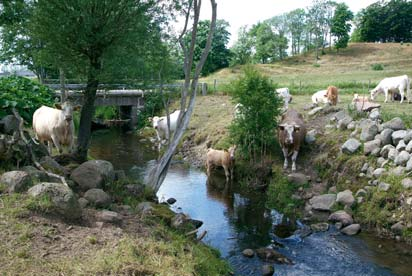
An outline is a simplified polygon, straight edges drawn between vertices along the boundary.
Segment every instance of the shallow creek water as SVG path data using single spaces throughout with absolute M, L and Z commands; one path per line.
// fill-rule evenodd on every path
M 293 235 L 286 238 L 277 237 L 273 232 L 274 227 L 282 222 L 282 214 L 274 210 L 265 209 L 265 196 L 261 193 L 244 193 L 234 182 L 231 187 L 223 188 L 224 176 L 213 177 L 214 186 L 209 183 L 203 171 L 178 164 L 173 164 L 168 173 L 163 184 L 158 193 L 159 200 L 165 200 L 172 197 L 178 201 L 171 207 L 175 211 L 187 213 L 193 218 L 204 222 L 199 232 L 207 231 L 204 242 L 218 249 L 221 253 L 222 257 L 229 261 L 235 271 L 235 275 L 261 275 L 261 266 L 265 263 L 256 257 L 248 258 L 242 256 L 242 250 L 248 248 L 254 249 L 274 244 L 279 244 L 283 246 L 274 248 L 294 261 L 294 265 L 281 265 L 275 264 L 275 275 L 300 276 L 343 275 L 376 276 L 399 275 L 405 276 L 412 275 L 412 248 L 390 241 L 382 240 L 364 233 L 355 237 L 343 236 L 332 227 L 328 232 L 318 232 L 302 238 L 298 235 Z M 157 157 L 157 152 L 150 143 L 141 141 L 135 134 L 125 134 L 115 130 L 95 132 L 93 136 L 90 154 L 95 158 L 108 160 L 112 162 L 116 169 L 123 169 L 130 177 L 142 177 L 147 169 Z

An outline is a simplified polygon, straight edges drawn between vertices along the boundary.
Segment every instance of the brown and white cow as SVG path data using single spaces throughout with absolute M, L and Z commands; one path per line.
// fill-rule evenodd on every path
M 288 157 L 291 156 L 292 164 L 292 171 L 296 171 L 296 160 L 301 146 L 304 142 L 305 137 L 306 133 L 306 129 L 304 120 L 301 114 L 296 111 L 290 108 L 282 117 L 278 127 L 278 140 L 281 146 L 283 152 L 284 158 L 284 169 L 287 169 L 288 165 Z
M 208 148 L 206 162 L 207 175 L 210 176 L 211 171 L 212 167 L 223 167 L 225 172 L 226 180 L 226 182 L 229 182 L 229 179 L 233 179 L 235 160 L 235 155 L 236 145 L 234 145 L 229 148 L 229 150 L 217 150 L 210 148 L 209 150 Z
M 49 153 L 52 154 L 52 141 L 59 151 L 59 153 L 63 153 L 62 145 L 67 145 L 70 153 L 72 151 L 74 140 L 74 134 L 73 111 L 74 109 L 78 109 L 78 107 L 73 108 L 73 107 L 69 102 L 65 102 L 61 105 L 56 103 L 56 108 L 53 108 L 45 106 L 38 108 L 33 115 L 32 126 L 37 139 L 42 143 L 46 141 L 48 142 Z
M 338 101 L 338 89 L 334 86 L 329 86 L 327 89 L 326 98 L 327 96 L 328 102 L 332 105 L 336 105 Z

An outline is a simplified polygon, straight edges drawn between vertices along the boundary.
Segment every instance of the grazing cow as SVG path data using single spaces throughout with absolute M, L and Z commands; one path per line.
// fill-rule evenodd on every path
M 284 102 L 284 109 L 287 110 L 288 108 L 288 104 L 292 101 L 292 97 L 290 93 L 288 88 L 284 87 L 286 88 L 282 88 L 276 89 L 276 94 L 277 92 L 278 97 L 282 98 Z
M 338 100 L 338 89 L 334 86 L 329 86 L 327 90 L 326 96 L 328 101 L 331 105 L 336 105 Z
M 43 106 L 39 108 L 34 112 L 33 117 L 32 126 L 37 140 L 38 140 L 42 143 L 46 141 L 48 142 L 48 148 L 50 155 L 52 152 L 52 141 L 60 153 L 63 153 L 62 145 L 67 145 L 70 153 L 73 150 L 74 136 L 73 110 L 79 109 L 79 107 L 74 107 L 67 101 L 62 104 L 55 104 L 56 108 L 54 108 Z
M 312 95 L 312 102 L 315 104 L 325 103 L 323 104 L 329 103 L 329 101 L 327 97 L 327 90 L 320 90 Z
M 235 157 L 235 155 L 236 145 L 234 145 L 229 148 L 229 150 L 217 150 L 210 148 L 209 150 L 208 148 L 206 162 L 207 175 L 210 176 L 210 174 L 212 167 L 223 167 L 225 172 L 226 180 L 226 182 L 229 182 L 229 178 L 233 180 Z
M 167 116 L 164 116 L 160 117 L 156 116 L 148 119 L 152 121 L 153 128 L 156 130 L 157 137 L 160 144 L 164 139 L 169 140 L 170 137 L 169 132 L 167 121 Z M 177 126 L 177 121 L 181 110 L 177 110 L 170 114 L 169 113 L 170 125 L 170 131 L 173 132 L 175 131 Z
M 300 147 L 304 141 L 306 133 L 306 129 L 304 121 L 302 115 L 296 111 L 292 109 L 290 109 L 283 115 L 280 123 L 278 127 L 278 140 L 281 146 L 283 152 L 284 158 L 284 169 L 287 169 L 288 165 L 288 158 L 291 154 L 292 166 L 292 171 L 296 171 L 296 161 Z
M 405 98 L 405 89 L 407 93 L 408 103 L 410 102 L 410 81 L 407 75 L 403 75 L 401 76 L 386 78 L 385 78 L 379 82 L 379 83 L 375 88 L 370 91 L 371 96 L 371 100 L 374 100 L 376 96 L 380 93 L 384 93 L 385 97 L 385 104 L 388 100 L 388 96 L 389 92 L 394 92 L 399 91 L 401 98 L 400 103 L 402 103 Z
M 352 101 L 353 103 L 358 102 L 368 102 L 369 100 L 367 96 L 359 96 L 359 94 L 355 93 L 353 98 Z

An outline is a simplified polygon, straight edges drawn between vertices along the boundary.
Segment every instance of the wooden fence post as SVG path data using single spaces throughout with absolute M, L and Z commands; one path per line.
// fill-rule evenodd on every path
M 202 91 L 202 96 L 206 96 L 207 94 L 207 83 L 206 82 L 202 83 L 202 87 L 201 85 Z

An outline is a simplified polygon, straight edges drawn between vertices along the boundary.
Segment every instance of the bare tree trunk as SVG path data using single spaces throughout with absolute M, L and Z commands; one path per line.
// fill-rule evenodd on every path
M 156 193 L 160 187 L 167 173 L 170 163 L 180 141 L 189 123 L 194 107 L 196 96 L 198 79 L 202 68 L 205 62 L 210 49 L 213 35 L 216 23 L 216 4 L 215 0 L 210 0 L 212 8 L 212 18 L 207 41 L 200 60 L 196 65 L 193 76 L 191 76 L 194 54 L 194 50 L 196 41 L 196 37 L 201 5 L 201 0 L 195 0 L 191 2 L 186 14 L 185 24 L 182 33 L 179 38 L 179 42 L 184 54 L 184 65 L 185 79 L 180 102 L 180 112 L 175 133 L 171 139 L 167 149 L 156 165 L 152 169 L 149 173 L 146 182 L 154 191 Z M 186 32 L 189 19 L 192 7 L 194 12 L 191 39 L 189 49 L 186 48 L 183 38 Z M 190 92 L 189 102 L 187 104 L 187 97 Z
M 59 68 L 59 75 L 60 85 L 61 97 L 61 101 L 62 103 L 66 101 L 68 97 L 67 92 L 65 85 L 65 77 L 64 70 L 61 68 Z

